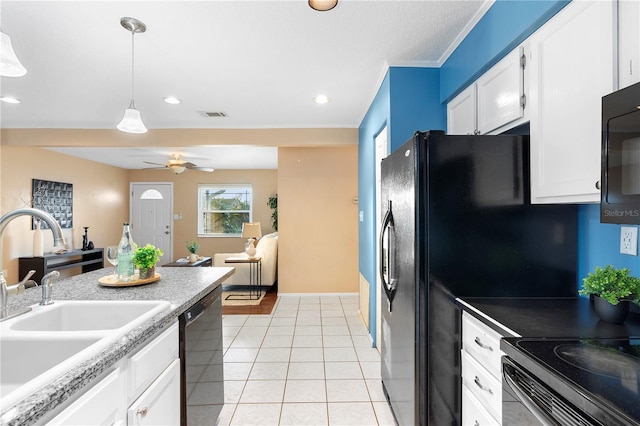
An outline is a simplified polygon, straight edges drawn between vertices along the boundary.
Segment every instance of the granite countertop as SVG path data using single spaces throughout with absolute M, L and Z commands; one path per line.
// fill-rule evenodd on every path
M 630 312 L 628 318 L 622 325 L 612 324 L 601 321 L 593 308 L 589 299 L 581 297 L 574 298 L 461 298 L 456 300 L 461 307 L 500 333 L 513 336 L 549 338 L 555 337 L 608 338 L 635 336 L 640 336 L 640 314 Z M 506 329 L 498 326 L 495 322 L 501 323 Z M 496 321 L 491 321 L 488 317 Z
M 116 288 L 99 286 L 98 279 L 111 273 L 114 269 L 110 267 L 53 282 L 53 300 L 113 300 L 163 300 L 171 303 L 171 308 L 157 315 L 126 334 L 99 354 L 85 361 L 22 401 L 4 410 L 0 415 L 0 425 L 14 426 L 24 426 L 33 424 L 46 413 L 62 403 L 129 353 L 149 340 L 160 330 L 177 319 L 185 311 L 204 296 L 219 286 L 226 279 L 234 273 L 234 267 L 186 268 L 157 267 L 155 271 L 161 275 L 161 279 L 154 283 L 140 286 Z M 41 298 L 41 288 L 30 288 L 22 294 L 9 297 L 8 306 L 10 310 L 39 303 Z

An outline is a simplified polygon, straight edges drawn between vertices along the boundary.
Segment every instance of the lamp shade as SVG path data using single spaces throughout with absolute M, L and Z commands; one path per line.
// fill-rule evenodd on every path
M 260 222 L 255 222 L 253 223 L 243 223 L 242 230 L 242 238 L 253 238 L 258 239 L 262 237 L 261 228 Z
M 140 112 L 137 109 L 136 110 L 132 100 L 129 106 L 125 111 L 123 118 L 117 126 L 118 130 L 129 133 L 137 133 L 139 134 L 147 132 L 147 129 L 142 121 Z
M 25 75 L 27 71 L 17 57 L 13 49 L 11 40 L 9 36 L 3 32 L 0 32 L 0 76 L 15 77 L 20 77 Z

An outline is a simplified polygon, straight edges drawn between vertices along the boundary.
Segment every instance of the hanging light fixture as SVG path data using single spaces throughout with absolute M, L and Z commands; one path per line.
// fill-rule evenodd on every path
M 136 33 L 142 33 L 146 31 L 146 25 L 137 19 L 128 17 L 123 17 L 120 21 L 121 26 L 132 33 L 132 58 L 131 81 L 131 101 L 129 106 L 125 111 L 123 118 L 117 126 L 118 130 L 129 133 L 146 133 L 147 129 L 142 121 L 140 112 L 135 108 L 134 99 L 134 37 Z
M 1 40 L 0 47 L 0 76 L 11 77 L 19 77 L 24 76 L 27 72 L 26 68 L 21 63 L 17 57 L 12 45 L 10 37 L 5 33 L 0 31 L 0 36 Z
M 308 0 L 308 3 L 311 8 L 317 11 L 328 11 L 334 8 L 335 8 L 338 3 L 338 0 Z

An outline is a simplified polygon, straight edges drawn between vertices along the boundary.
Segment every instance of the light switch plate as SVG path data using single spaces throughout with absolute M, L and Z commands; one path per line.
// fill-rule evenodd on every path
M 630 255 L 637 256 L 638 238 L 638 229 L 639 228 L 635 227 L 621 226 L 620 249 L 620 253 Z

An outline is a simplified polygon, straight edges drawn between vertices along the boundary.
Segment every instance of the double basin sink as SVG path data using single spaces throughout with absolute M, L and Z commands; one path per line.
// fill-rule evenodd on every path
M 0 323 L 0 413 L 27 396 L 52 382 L 83 362 L 89 360 L 129 332 L 154 316 L 170 308 L 170 303 L 165 301 L 55 301 L 55 304 L 45 306 L 33 305 L 31 311 Z

